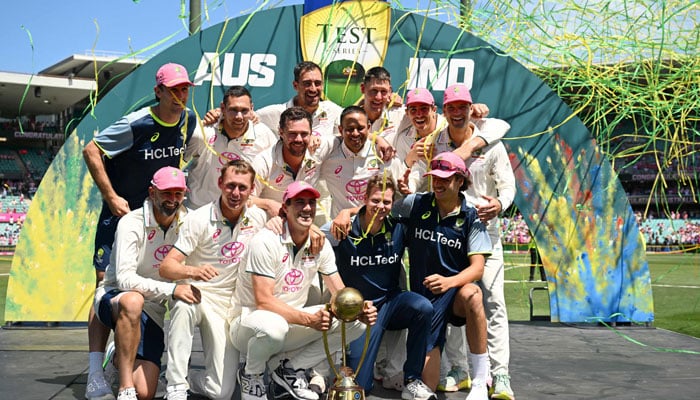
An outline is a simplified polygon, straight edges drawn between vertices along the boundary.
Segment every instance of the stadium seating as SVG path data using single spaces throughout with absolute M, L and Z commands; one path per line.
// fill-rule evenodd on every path
M 18 153 L 27 170 L 32 176 L 35 179 L 41 179 L 47 170 L 51 160 L 50 157 L 49 152 L 39 149 L 24 149 Z
M 0 177 L 18 178 L 24 175 L 24 170 L 22 162 L 19 157 L 17 152 L 11 149 L 0 149 Z

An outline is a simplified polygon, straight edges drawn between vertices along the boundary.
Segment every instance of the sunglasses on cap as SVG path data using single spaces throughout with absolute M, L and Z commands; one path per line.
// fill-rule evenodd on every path
M 431 170 L 440 170 L 450 172 L 458 172 L 464 175 L 464 170 L 456 166 L 450 162 L 446 160 L 432 160 L 430 163 Z

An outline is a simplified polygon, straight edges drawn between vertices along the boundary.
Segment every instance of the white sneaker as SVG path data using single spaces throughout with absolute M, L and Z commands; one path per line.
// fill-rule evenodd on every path
M 100 371 L 93 374 L 89 374 L 86 388 L 85 397 L 88 400 L 115 400 L 115 397 L 112 391 L 111 387 L 112 386 L 108 384 L 102 371 Z
M 382 381 L 386 375 L 385 370 L 388 362 L 385 358 L 376 362 L 375 365 L 373 373 L 374 377 L 375 380 Z
M 485 382 L 479 379 L 475 379 L 472 381 L 472 385 L 468 395 L 467 394 L 466 400 L 487 400 L 489 399 L 487 386 Z
M 117 400 L 138 400 L 136 393 L 135 388 L 131 387 L 122 390 L 118 393 Z
M 401 391 L 404 389 L 404 383 L 403 385 L 404 379 L 403 372 L 399 372 L 399 373 L 391 377 L 384 376 L 382 380 L 382 386 L 386 389 Z
M 515 400 L 514 392 L 511 388 L 510 383 L 510 376 L 503 374 L 498 374 L 494 376 L 492 390 L 491 399 L 511 400 Z
M 262 374 L 245 374 L 242 367 L 238 372 L 238 381 L 241 393 L 241 400 L 261 400 L 266 399 L 267 395 L 264 380 Z
M 167 388 L 167 393 L 165 399 L 170 400 L 187 400 L 188 394 L 186 387 L 183 383 L 179 385 L 169 386 Z
M 326 380 L 324 376 L 313 369 L 311 369 L 308 371 L 308 376 L 310 377 L 309 382 L 309 389 L 311 390 L 319 396 L 319 398 L 323 398 L 323 396 L 326 392 L 327 389 Z
M 440 382 L 437 387 L 437 391 L 450 392 L 455 392 L 464 389 L 469 389 L 471 385 L 471 381 L 469 373 L 458 366 L 453 366 L 444 378 L 440 380 Z
M 296 400 L 319 400 L 319 396 L 309 388 L 305 370 L 301 369 L 294 369 L 289 362 L 289 360 L 283 360 L 280 364 L 278 368 L 276 368 L 272 374 L 272 379 Z
M 437 396 L 435 394 L 422 380 L 417 379 L 405 384 L 400 397 L 404 400 L 437 400 Z

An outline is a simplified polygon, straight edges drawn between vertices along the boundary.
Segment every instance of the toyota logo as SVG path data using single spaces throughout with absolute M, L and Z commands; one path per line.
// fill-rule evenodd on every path
M 231 152 L 221 152 L 218 159 L 221 166 L 226 165 L 229 161 L 238 160 L 241 158 L 238 154 Z
M 163 245 L 159 247 L 154 251 L 154 257 L 157 261 L 161 262 L 165 257 L 168 253 L 172 247 L 172 245 Z
M 225 257 L 231 259 L 236 259 L 243 252 L 245 247 L 243 243 L 239 242 L 230 242 L 223 245 L 221 249 L 221 254 Z
M 285 275 L 284 280 L 286 284 L 292 286 L 296 286 L 300 285 L 303 281 L 304 277 L 304 275 L 302 271 L 298 269 L 292 269 Z
M 346 191 L 351 194 L 356 195 L 364 194 L 366 190 L 367 182 L 367 180 L 350 180 L 346 185 Z

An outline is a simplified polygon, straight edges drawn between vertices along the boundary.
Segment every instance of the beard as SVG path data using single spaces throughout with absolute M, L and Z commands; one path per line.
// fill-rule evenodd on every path
M 171 216 L 175 214 L 179 208 L 181 203 L 177 202 L 171 203 L 167 202 L 163 202 L 158 205 L 158 209 L 160 213 L 166 216 Z

